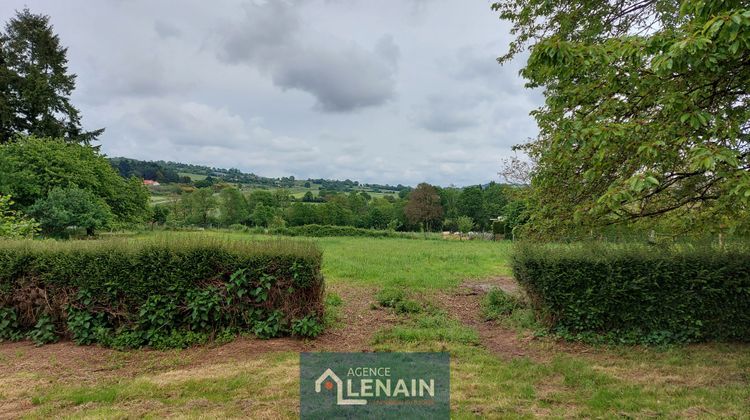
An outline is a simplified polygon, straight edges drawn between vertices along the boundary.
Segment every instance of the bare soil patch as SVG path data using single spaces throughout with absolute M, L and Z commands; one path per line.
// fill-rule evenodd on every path
M 522 334 L 517 331 L 501 325 L 496 322 L 485 320 L 482 314 L 481 305 L 481 299 L 489 291 L 494 288 L 499 288 L 508 293 L 515 294 L 522 293 L 515 281 L 509 277 L 495 277 L 481 280 L 467 280 L 454 290 L 449 292 L 436 294 L 436 299 L 450 314 L 466 325 L 477 330 L 483 345 L 495 354 L 504 359 L 510 359 L 518 357 L 529 357 L 533 359 L 542 359 L 542 352 L 530 343 L 535 339 L 527 334 Z
M 509 294 L 523 294 L 518 284 L 514 278 L 506 276 L 498 276 L 479 280 L 465 280 L 456 290 L 455 294 L 460 295 L 483 295 L 494 288 L 500 289 Z

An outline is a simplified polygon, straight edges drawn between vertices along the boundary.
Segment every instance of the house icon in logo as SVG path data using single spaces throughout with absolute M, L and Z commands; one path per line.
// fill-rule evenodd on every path
M 321 393 L 321 387 L 324 381 L 329 378 L 334 382 L 337 389 L 337 405 L 366 405 L 368 400 L 362 399 L 345 399 L 343 395 L 344 393 L 344 388 L 342 380 L 329 368 L 315 381 L 315 390 L 317 393 Z M 331 389 L 330 383 L 326 385 L 326 389 Z

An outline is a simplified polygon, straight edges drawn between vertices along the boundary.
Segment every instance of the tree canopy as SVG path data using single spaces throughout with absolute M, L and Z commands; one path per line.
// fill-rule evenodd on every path
M 748 207 L 750 199 L 750 12 L 746 2 L 691 0 L 681 2 L 652 0 L 595 2 L 580 0 L 555 4 L 541 0 L 524 1 L 497 2 L 494 7 L 514 23 L 516 38 L 506 58 L 520 51 L 524 45 L 531 44 L 531 53 L 523 73 L 530 87 L 545 88 L 545 105 L 533 113 L 539 126 L 539 137 L 521 147 L 535 162 L 529 206 L 532 221 L 527 225 L 540 235 L 569 235 L 614 224 L 651 227 L 665 224 L 678 233 L 705 231 L 734 232 L 748 229 Z
M 13 142 L 0 145 L 0 194 L 11 195 L 18 206 L 22 209 L 28 208 L 38 200 L 47 197 L 51 189 L 75 187 L 88 191 L 100 198 L 107 204 L 118 221 L 125 222 L 143 221 L 148 215 L 149 194 L 138 178 L 124 179 L 118 175 L 106 159 L 93 148 L 74 143 L 69 143 L 59 139 L 43 139 L 31 137 L 23 137 Z
M 23 9 L 7 22 L 4 32 L 0 33 L 0 144 L 9 141 L 19 134 L 58 138 L 73 142 L 88 144 L 102 133 L 103 129 L 84 131 L 81 126 L 81 117 L 79 111 L 70 103 L 70 96 L 75 88 L 76 75 L 68 72 L 67 59 L 67 48 L 62 46 L 58 35 L 54 33 L 48 16 L 32 13 L 27 9 Z
M 114 217 L 105 201 L 91 192 L 73 186 L 68 188 L 53 188 L 46 197 L 39 200 L 29 209 L 29 213 L 38 219 L 44 233 L 54 236 L 66 236 L 66 229 L 73 227 L 81 228 L 86 230 L 87 235 L 93 235 L 96 230 L 109 226 Z
M 409 200 L 404 209 L 406 217 L 410 223 L 419 224 L 423 224 L 427 231 L 441 222 L 443 215 L 443 209 L 440 196 L 435 187 L 426 183 L 420 183 L 409 195 Z

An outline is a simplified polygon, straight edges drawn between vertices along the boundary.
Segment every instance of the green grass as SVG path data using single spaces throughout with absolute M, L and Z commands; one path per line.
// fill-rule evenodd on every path
M 320 238 L 315 240 L 324 251 L 323 271 L 327 281 L 333 283 L 341 282 L 381 287 L 404 287 L 414 289 L 443 289 L 457 286 L 464 279 L 504 275 L 510 275 L 509 261 L 510 244 L 506 242 L 421 240 L 390 238 Z
M 190 414 L 202 416 L 211 413 L 218 417 L 264 417 L 270 407 L 276 416 L 294 417 L 294 400 L 298 398 L 298 386 L 291 386 L 297 377 L 298 357 L 297 353 L 281 352 L 263 355 L 252 361 L 218 365 L 215 369 L 209 372 L 187 370 L 184 375 L 147 374 L 131 379 L 110 380 L 96 385 L 76 386 L 54 386 L 32 397 L 31 402 L 37 407 L 31 418 L 46 417 L 63 412 L 72 413 L 79 418 L 108 417 L 128 417 L 146 414 L 155 418 L 178 414 L 183 415 Z
M 204 180 L 208 177 L 206 175 L 194 174 L 195 173 L 178 172 L 179 177 L 185 177 L 185 176 L 189 177 L 193 181 L 197 181 Z
M 536 361 L 528 358 L 512 358 L 495 355 L 480 346 L 476 332 L 440 311 L 427 311 L 420 314 L 403 317 L 398 325 L 383 329 L 373 337 L 377 351 L 449 351 L 451 355 L 451 400 L 453 418 L 571 417 L 598 418 L 625 417 L 746 417 L 750 393 L 750 354 L 745 347 L 720 344 L 662 349 L 623 347 L 593 349 L 596 354 L 592 356 L 563 352 L 549 355 L 549 360 Z
M 315 242 L 323 251 L 323 263 L 322 270 L 327 282 L 331 284 L 341 283 L 383 287 L 403 287 L 415 290 L 425 290 L 444 289 L 458 286 L 464 279 L 477 279 L 502 275 L 511 275 L 509 263 L 511 243 L 507 241 L 459 241 L 388 238 L 327 237 L 325 238 L 300 238 L 298 240 Z M 224 231 L 215 231 L 204 233 L 239 240 L 269 240 L 275 237 Z M 174 232 L 164 234 L 176 237 L 186 235 L 202 235 L 202 232 Z

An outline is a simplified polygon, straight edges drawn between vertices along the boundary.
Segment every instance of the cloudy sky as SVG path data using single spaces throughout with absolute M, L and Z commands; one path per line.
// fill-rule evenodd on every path
M 468 185 L 496 180 L 502 158 L 512 155 L 510 147 L 536 135 L 535 123 L 528 113 L 543 101 L 539 92 L 526 90 L 518 73 L 522 60 L 501 66 L 494 59 L 503 53 L 510 37 L 507 23 L 496 18 L 487 0 L 224 0 L 220 1 L 80 0 L 2 0 L 0 14 L 5 20 L 26 5 L 34 12 L 48 14 L 68 53 L 71 70 L 79 76 L 73 102 L 81 109 L 86 129 L 107 127 L 100 143 L 105 154 L 148 160 L 170 160 L 221 167 L 234 167 L 261 175 L 360 180 L 364 182 L 414 184 L 425 181 L 442 185 Z

